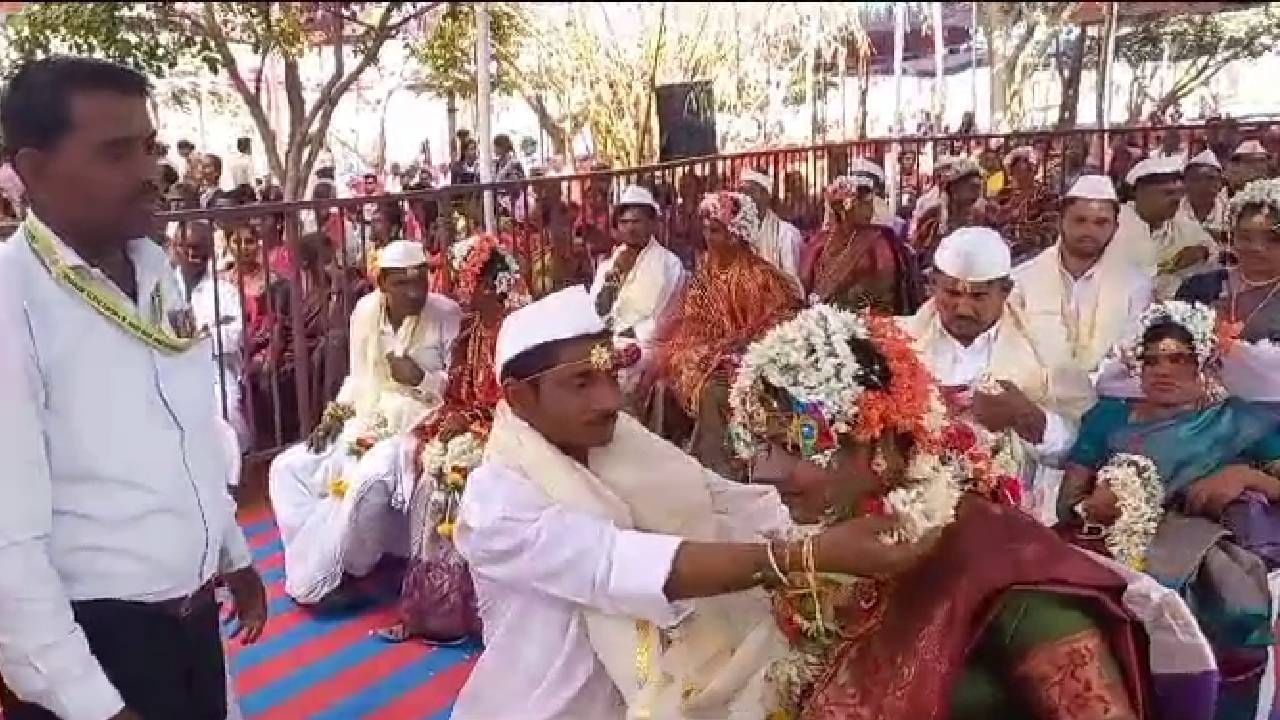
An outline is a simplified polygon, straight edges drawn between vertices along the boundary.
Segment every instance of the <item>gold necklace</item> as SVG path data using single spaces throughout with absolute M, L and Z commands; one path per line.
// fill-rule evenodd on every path
M 1270 281 L 1273 285 L 1271 289 L 1253 309 L 1243 321 L 1238 321 L 1237 305 L 1240 291 L 1236 288 L 1231 288 L 1230 311 L 1230 316 L 1233 323 L 1237 322 L 1242 331 L 1248 324 L 1263 308 L 1267 306 L 1280 290 L 1280 278 Z M 1251 288 L 1266 287 L 1266 282 L 1252 285 Z M 1248 283 L 1242 272 L 1236 274 L 1243 282 Z

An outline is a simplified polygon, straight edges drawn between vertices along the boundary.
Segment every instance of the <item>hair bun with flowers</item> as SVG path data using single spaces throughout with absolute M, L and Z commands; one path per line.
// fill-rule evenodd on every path
M 1276 219 L 1280 220 L 1280 178 L 1268 178 L 1255 180 L 1249 183 L 1233 196 L 1230 202 L 1228 212 L 1230 224 L 1234 227 L 1238 222 L 1241 214 L 1247 207 L 1262 207 L 1271 213 Z M 1280 223 L 1274 229 L 1280 231 Z
M 730 236 L 744 243 L 749 243 L 758 231 L 760 224 L 759 213 L 754 202 L 747 195 L 737 192 L 721 191 L 705 195 L 698 206 L 700 215 L 719 221 L 725 226 Z
M 463 303 L 470 303 L 481 281 L 484 269 L 496 251 L 502 259 L 506 268 L 497 274 L 494 280 L 495 291 L 505 296 L 507 306 L 513 308 L 529 303 L 529 294 L 525 290 L 517 260 L 499 241 L 497 237 L 489 233 L 482 233 L 453 244 L 448 251 L 450 264 L 457 278 L 456 287 L 459 298 Z
M 794 418 L 797 445 L 805 457 L 825 466 L 834 457 L 841 435 L 865 442 L 875 440 L 886 432 L 910 434 L 919 445 L 933 445 L 945 422 L 945 411 L 940 392 L 904 334 L 892 319 L 853 313 L 819 303 L 779 325 L 749 347 L 742 358 L 729 395 L 730 417 L 729 436 L 737 455 L 751 459 L 780 411 Z M 871 343 L 884 358 L 884 370 L 863 366 L 849 341 L 858 339 Z M 771 408 L 771 390 L 785 392 L 791 408 Z M 878 378 L 888 375 L 888 387 L 879 384 Z
M 1136 370 L 1140 366 L 1143 349 L 1143 338 L 1149 329 L 1160 324 L 1172 323 L 1182 327 L 1192 336 L 1193 348 L 1200 366 L 1205 367 L 1218 358 L 1220 346 L 1216 311 L 1211 307 L 1203 304 L 1172 300 L 1152 304 L 1141 314 L 1136 331 L 1120 348 L 1121 359 L 1132 369 Z
M 828 202 L 833 204 L 845 200 L 850 200 L 856 198 L 860 189 L 874 190 L 874 180 L 867 175 L 862 173 L 854 175 L 843 175 L 834 179 L 824 190 L 824 197 Z

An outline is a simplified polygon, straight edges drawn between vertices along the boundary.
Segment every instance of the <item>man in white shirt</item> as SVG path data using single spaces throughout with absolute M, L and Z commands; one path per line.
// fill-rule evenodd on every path
M 1180 215 L 1178 210 L 1184 194 L 1182 161 L 1176 158 L 1153 158 L 1137 162 L 1126 176 L 1126 184 L 1133 189 L 1133 200 L 1121 206 L 1115 242 L 1133 264 L 1155 278 L 1156 299 L 1171 299 L 1183 280 L 1192 275 L 1209 270 L 1216 251 L 1215 243 L 1199 224 Z
M 651 360 L 659 320 L 682 289 L 687 276 L 679 257 L 660 244 L 655 237 L 659 208 L 651 193 L 641 186 L 631 185 L 624 190 L 614 210 L 614 221 L 621 243 L 597 269 L 590 293 L 600 316 L 617 336 L 626 338 L 638 344 L 642 353 L 640 362 L 622 374 L 623 389 L 630 394 Z
M 1206 150 L 1190 159 L 1185 168 L 1186 194 L 1179 206 L 1179 215 L 1200 225 L 1202 229 L 1218 242 L 1224 240 L 1227 229 L 1227 200 L 1222 166 L 1212 150 Z
M 1124 252 L 1115 243 L 1119 202 L 1110 178 L 1100 175 L 1082 175 L 1063 198 L 1059 242 L 1012 272 L 1015 286 L 1010 303 L 1023 313 L 1033 333 L 1040 337 L 1065 337 L 1076 366 L 1093 373 L 1109 350 L 1131 330 L 1140 314 L 1152 302 L 1153 288 L 1151 275 L 1132 264 Z
M 451 345 L 459 332 L 461 309 L 449 298 L 427 292 L 427 259 L 420 243 L 399 240 L 386 245 L 378 254 L 378 289 L 360 299 L 351 313 L 350 373 L 308 441 L 287 449 L 273 460 L 269 472 L 269 494 L 284 546 L 286 591 L 297 603 L 318 604 L 340 586 L 344 573 L 358 577 L 369 573 L 385 553 L 407 556 L 409 538 L 403 498 L 396 499 L 397 479 L 404 470 L 401 437 L 439 406 L 446 379 Z
M 212 343 L 212 358 L 215 371 L 214 386 L 216 407 L 234 430 L 241 449 L 247 448 L 251 439 L 248 425 L 241 406 L 241 358 L 243 334 L 243 314 L 238 290 L 231 282 L 218 278 L 213 270 L 214 228 L 208 220 L 196 220 L 179 227 L 170 247 L 174 268 L 174 275 L 180 291 L 191 308 L 197 332 L 210 335 Z
M 223 720 L 227 714 L 226 679 L 213 580 L 220 575 L 229 587 L 248 640 L 257 639 L 266 618 L 265 594 L 225 487 L 234 461 L 216 440 L 219 421 L 212 401 L 209 339 L 198 337 L 163 250 L 146 237 L 154 225 L 156 164 L 147 79 L 132 70 L 97 60 L 57 57 L 27 63 L 11 78 L 0 106 L 0 126 L 15 167 L 28 187 L 32 210 L 17 233 L 0 247 L 0 490 L 6 499 L 0 506 L 0 674 L 18 700 L 4 700 L 5 720 L 130 720 L 160 718 Z
M 498 406 L 483 463 L 468 476 L 454 537 L 474 576 L 486 647 L 454 706 L 453 720 L 621 720 L 625 717 L 705 717 L 762 719 L 770 712 L 767 669 L 784 650 L 764 597 L 753 589 L 778 568 L 783 574 L 798 564 L 795 544 L 779 540 L 791 521 L 776 492 L 766 484 L 739 484 L 721 479 L 623 413 L 612 340 L 586 291 L 575 285 L 513 312 L 503 323 L 496 342 L 495 365 L 507 399 Z M 860 575 L 892 573 L 912 563 L 928 545 L 886 545 L 875 538 L 885 520 L 865 517 L 828 528 L 818 536 L 812 562 L 817 570 Z M 669 682 L 653 678 L 671 672 Z
M 230 171 L 232 190 L 240 192 L 253 192 L 255 171 L 251 148 L 251 140 L 247 137 L 239 137 L 235 146 L 237 151 L 230 164 Z
M 773 180 L 769 175 L 753 170 L 747 170 L 742 173 L 739 186 L 740 191 L 749 197 L 756 205 L 761 222 L 756 237 L 751 240 L 754 252 L 800 285 L 799 269 L 801 253 L 803 249 L 803 237 L 795 226 L 781 219 L 773 209 L 773 198 L 772 194 Z
M 1007 302 L 1012 289 L 1010 248 L 998 233 L 987 228 L 971 227 L 959 229 L 942 239 L 935 254 L 934 295 L 914 316 L 899 321 L 915 339 L 921 357 L 947 393 L 955 411 L 971 414 L 977 425 L 993 435 L 993 444 L 1024 481 L 1023 506 L 1047 524 L 1054 523 L 1056 497 L 1062 474 L 1056 470 L 1074 441 L 1080 418 L 1095 400 L 1088 374 L 1075 366 L 1062 336 L 1037 337 L 1030 332 L 1021 313 Z

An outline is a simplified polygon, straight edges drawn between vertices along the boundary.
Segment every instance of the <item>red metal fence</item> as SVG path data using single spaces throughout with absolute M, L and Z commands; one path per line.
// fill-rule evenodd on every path
M 347 367 L 347 318 L 355 300 L 372 286 L 365 269 L 371 250 L 399 237 L 422 241 L 437 266 L 432 279 L 434 290 L 449 292 L 447 247 L 482 226 L 482 191 L 494 192 L 502 233 L 518 257 L 535 296 L 568 284 L 589 282 L 596 264 L 612 248 L 610 209 L 621 188 L 634 183 L 650 187 L 663 209 L 659 239 L 690 264 L 699 251 L 700 233 L 695 210 L 702 192 L 735 186 L 744 169 L 763 171 L 773 178 L 777 212 L 806 232 L 814 232 L 822 218 L 821 191 L 856 158 L 869 158 L 888 170 L 887 194 L 905 216 L 914 200 L 932 185 L 931 168 L 941 155 L 967 155 L 998 169 L 1002 156 L 1014 147 L 1031 146 L 1038 152 L 1040 180 L 1056 191 L 1081 172 L 1105 172 L 1119 178 L 1135 160 L 1159 151 L 1194 154 L 1209 146 L 1229 150 L 1245 137 L 1263 140 L 1276 156 L 1277 128 L 1258 123 L 1242 127 L 1220 124 L 1207 126 L 981 135 L 873 140 L 740 153 L 568 176 L 536 177 L 516 182 L 456 186 L 390 195 L 174 211 L 166 214 L 168 241 L 182 248 L 200 220 L 207 222 L 195 235 L 212 230 L 219 270 L 214 283 L 230 284 L 243 309 L 243 342 L 239 348 L 224 348 L 219 397 L 229 418 L 242 414 L 246 450 L 267 454 L 303 436 L 338 389 Z

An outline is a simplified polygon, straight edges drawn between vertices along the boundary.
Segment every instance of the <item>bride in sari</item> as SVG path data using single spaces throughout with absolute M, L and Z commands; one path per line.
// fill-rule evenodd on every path
M 775 484 L 796 521 L 812 528 L 867 512 L 892 512 L 901 522 L 893 539 L 914 539 L 940 528 L 943 534 L 929 557 L 901 576 L 885 579 L 780 572 L 773 593 L 775 617 L 793 650 L 770 670 L 788 708 L 783 717 L 805 720 L 919 720 L 1009 718 L 1062 719 L 1209 718 L 1205 689 L 1217 682 L 1211 657 L 1181 601 L 1141 574 L 1074 548 L 1012 504 L 1017 480 L 1001 473 L 971 427 L 946 415 L 937 385 L 893 321 L 817 304 L 775 328 L 747 349 L 730 392 L 730 434 L 738 455 L 751 463 L 754 481 Z M 789 556 L 780 565 L 797 567 Z
M 483 234 L 452 245 L 449 254 L 459 298 L 465 309 L 459 334 L 452 345 L 449 372 L 440 408 L 414 428 L 402 444 L 411 456 L 403 460 L 393 504 L 409 511 L 411 533 L 410 559 L 402 585 L 398 624 L 376 632 L 379 637 L 391 643 L 417 638 L 436 645 L 451 645 L 480 637 L 480 623 L 468 567 L 452 543 L 452 527 L 466 476 L 478 462 L 493 419 L 493 411 L 502 396 L 493 365 L 497 332 L 505 316 L 530 300 L 515 259 L 493 235 Z
M 1143 503 L 1097 478 L 1119 456 L 1140 456 L 1153 464 L 1155 486 L 1147 510 L 1153 518 L 1152 531 L 1128 551 L 1134 564 L 1185 598 L 1214 649 L 1222 675 L 1215 717 L 1224 720 L 1254 718 L 1269 648 L 1275 644 L 1267 573 L 1280 565 L 1280 474 L 1280 408 L 1223 397 L 1212 375 L 1220 352 L 1215 312 L 1206 306 L 1173 301 L 1154 305 L 1144 313 L 1138 335 L 1121 349 L 1120 356 L 1138 377 L 1143 395 L 1133 400 L 1103 399 L 1084 417 L 1076 445 L 1070 453 L 1057 511 L 1069 537 L 1095 547 L 1124 522 L 1122 507 Z M 1122 547 L 1110 541 L 1105 546 L 1114 553 Z

